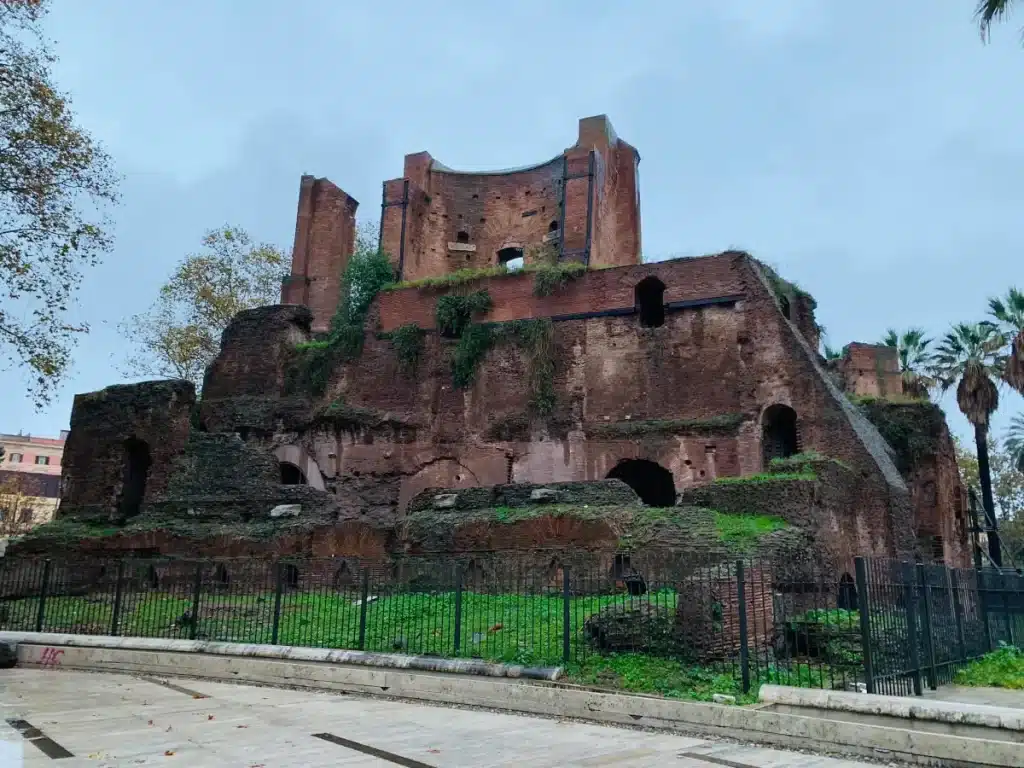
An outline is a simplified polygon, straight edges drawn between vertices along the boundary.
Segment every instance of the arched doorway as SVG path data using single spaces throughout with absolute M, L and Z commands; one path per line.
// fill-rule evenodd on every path
M 786 458 L 799 452 L 797 428 L 797 414 L 791 407 L 781 404 L 776 404 L 767 408 L 762 417 L 762 443 L 763 465 L 766 469 L 773 458 Z
M 135 438 L 128 438 L 124 444 L 124 452 L 121 496 L 119 506 L 119 513 L 122 518 L 128 518 L 136 516 L 140 511 L 141 505 L 144 499 L 148 474 L 151 464 L 151 458 L 149 446 L 145 441 Z
M 642 327 L 661 327 L 665 321 L 664 297 L 665 285 L 657 277 L 649 276 L 638 283 L 634 288 L 635 305 Z
M 623 460 L 608 473 L 607 478 L 621 480 L 633 488 L 643 503 L 653 507 L 670 507 L 675 505 L 676 493 L 673 476 L 667 469 L 652 461 L 642 459 Z
M 307 484 L 306 478 L 302 471 L 295 465 L 289 462 L 279 462 L 280 474 L 280 482 L 284 485 L 303 485 Z

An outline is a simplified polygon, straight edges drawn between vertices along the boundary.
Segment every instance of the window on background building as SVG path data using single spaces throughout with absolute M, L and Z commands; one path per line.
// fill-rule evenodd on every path
M 27 508 L 20 511 L 18 521 L 20 523 L 31 523 L 33 518 L 33 511 L 31 508 Z
M 23 460 L 23 455 L 19 453 L 12 453 L 9 458 L 10 463 L 21 463 Z
M 50 461 L 50 456 L 35 456 L 35 464 L 40 465 L 49 465 Z

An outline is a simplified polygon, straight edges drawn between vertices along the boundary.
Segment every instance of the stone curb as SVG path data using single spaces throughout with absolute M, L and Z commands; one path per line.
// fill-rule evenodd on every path
M 942 722 L 954 725 L 982 727 L 1015 731 L 1024 731 L 1024 709 L 1020 709 L 902 697 L 875 695 L 823 690 L 806 689 L 775 685 L 763 685 L 760 690 L 759 701 L 766 704 L 778 704 L 860 714 Z
M 372 667 L 474 675 L 489 677 L 519 678 L 548 681 L 558 680 L 562 674 L 562 668 L 542 668 L 491 663 L 470 659 L 453 659 L 423 656 L 287 646 L 168 639 L 107 636 L 82 636 L 51 633 L 17 632 L 0 632 L 0 642 L 43 644 L 50 646 L 195 653 L 241 657 L 348 664 Z
M 575 719 L 599 723 L 638 726 L 688 734 L 704 734 L 824 753 L 840 753 L 951 768 L 1024 768 L 1024 749 L 1017 743 L 779 713 L 763 709 L 699 703 L 623 694 L 598 692 L 564 685 L 516 679 L 429 673 L 399 668 L 376 668 L 296 659 L 295 651 L 310 649 L 289 649 L 285 658 L 225 653 L 232 643 L 204 644 L 219 647 L 219 655 L 196 651 L 190 641 L 149 641 L 149 648 L 102 647 L 97 638 L 23 633 L 0 633 L 0 640 L 18 640 L 18 663 L 28 667 L 83 670 L 165 677 L 183 677 L 274 686 L 292 686 Z M 108 638 L 117 642 L 128 638 Z

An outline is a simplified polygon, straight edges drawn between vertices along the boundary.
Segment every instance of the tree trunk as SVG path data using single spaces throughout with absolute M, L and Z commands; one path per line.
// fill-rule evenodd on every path
M 979 476 L 982 493 L 982 500 L 988 529 L 987 538 L 990 558 L 997 567 L 1002 567 L 1001 549 L 997 529 L 997 523 L 994 508 L 987 440 L 987 426 L 975 425 L 975 435 L 979 469 Z

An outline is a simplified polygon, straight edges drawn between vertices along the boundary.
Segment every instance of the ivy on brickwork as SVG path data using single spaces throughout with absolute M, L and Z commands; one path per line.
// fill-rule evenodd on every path
M 539 297 L 550 296 L 565 287 L 568 283 L 586 273 L 587 266 L 578 262 L 555 263 L 541 260 L 518 269 L 509 269 L 505 264 L 481 268 L 466 268 L 442 275 L 429 277 L 388 285 L 383 289 L 389 291 L 410 288 L 415 288 L 422 291 L 438 291 L 467 285 L 485 279 L 524 274 L 532 274 L 534 278 L 533 294 Z
M 897 468 L 903 473 L 912 472 L 924 459 L 937 455 L 945 424 L 944 416 L 939 406 L 927 400 L 900 399 L 900 400 L 862 397 L 856 399 L 857 404 L 895 452 Z
M 705 419 L 635 420 L 592 424 L 587 429 L 588 433 L 594 436 L 622 438 L 638 438 L 661 435 L 685 435 L 704 436 L 731 435 L 742 423 L 745 417 L 740 413 L 718 415 Z
M 531 412 L 542 417 L 550 415 L 554 409 L 556 402 L 554 390 L 554 354 L 552 349 L 553 325 L 549 318 L 508 321 L 501 323 L 471 324 L 463 330 L 452 356 L 452 371 L 454 385 L 459 388 L 468 387 L 474 379 L 479 365 L 493 346 L 504 343 L 516 346 L 525 352 L 528 370 L 529 406 Z
M 295 355 L 287 373 L 286 390 L 301 391 L 319 395 L 325 393 L 331 372 L 337 363 L 354 359 L 361 354 L 364 338 L 364 323 L 371 304 L 379 292 L 395 280 L 394 268 L 385 253 L 371 250 L 357 250 L 350 258 L 343 275 L 341 290 L 342 299 L 332 321 L 326 338 L 298 344 L 295 348 Z
M 579 262 L 565 262 L 538 266 L 534 271 L 534 294 L 539 297 L 549 296 L 559 291 L 569 283 L 584 274 L 587 270 L 587 266 Z
M 424 339 L 426 332 L 414 323 L 408 323 L 403 325 L 386 335 L 391 343 L 402 371 L 410 375 L 415 373 L 424 348 Z
M 461 337 L 475 315 L 485 313 L 491 309 L 492 303 L 489 293 L 485 290 L 481 290 L 465 295 L 448 294 L 439 298 L 435 308 L 435 320 L 437 329 L 442 335 L 450 337 Z
M 797 284 L 786 280 L 781 277 L 775 269 L 763 263 L 758 262 L 765 274 L 775 294 L 780 297 L 785 297 L 791 300 L 797 298 L 802 298 L 808 302 L 812 310 L 817 307 L 817 303 L 813 296 Z

